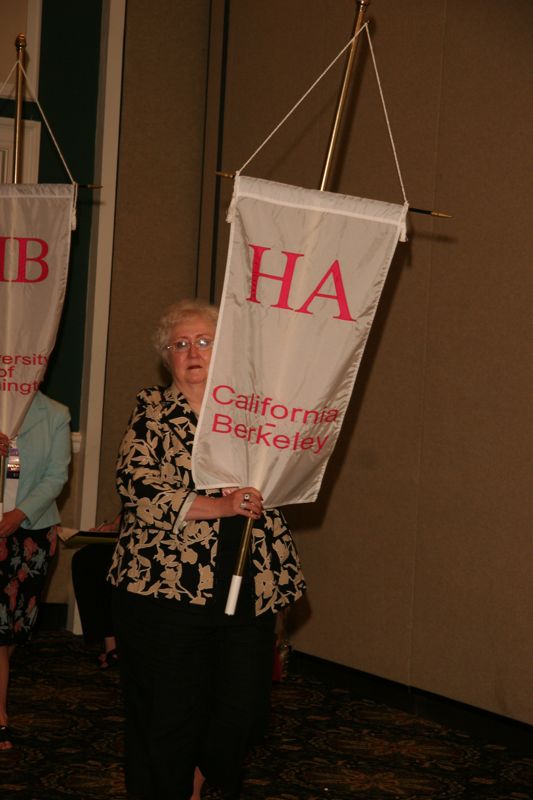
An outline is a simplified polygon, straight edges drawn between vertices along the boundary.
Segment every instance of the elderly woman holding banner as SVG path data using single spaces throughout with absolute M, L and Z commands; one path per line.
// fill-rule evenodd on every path
M 217 319 L 217 309 L 195 300 L 174 304 L 162 317 L 154 341 L 173 380 L 168 387 L 141 391 L 121 445 L 118 459 L 117 480 L 123 506 L 123 520 L 110 572 L 110 580 L 114 587 L 114 617 L 126 710 L 126 779 L 129 792 L 150 800 L 185 800 L 199 798 L 204 777 L 228 799 L 239 797 L 243 761 L 248 747 L 262 735 L 268 715 L 276 613 L 303 595 L 304 581 L 290 532 L 279 510 L 264 511 L 260 491 L 252 485 L 228 491 L 195 491 L 191 471 L 192 445 L 207 379 Z M 230 617 L 223 612 L 245 519 L 253 519 L 252 547 L 235 614 Z

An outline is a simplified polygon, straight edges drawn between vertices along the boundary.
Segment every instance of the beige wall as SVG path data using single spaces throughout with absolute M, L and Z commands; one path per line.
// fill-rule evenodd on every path
M 531 73 L 533 5 L 529 0 L 492 0 L 375 0 L 370 7 L 374 44 L 409 200 L 413 205 L 450 211 L 453 221 L 410 215 L 410 243 L 399 245 L 366 351 L 343 434 L 316 505 L 289 508 L 309 583 L 307 600 L 293 615 L 293 644 L 302 651 L 532 723 L 530 668 L 533 659 L 531 555 L 532 479 L 532 316 L 526 304 L 532 290 L 531 251 Z M 200 292 L 208 291 L 215 212 L 223 219 L 232 184 L 221 180 L 218 201 L 213 169 L 221 143 L 221 167 L 232 171 L 241 165 L 351 36 L 354 0 L 272 0 L 268 3 L 231 0 L 222 142 L 216 137 L 221 80 L 207 53 L 220 55 L 222 24 L 209 31 L 209 3 L 128 1 L 117 217 L 98 514 L 109 516 L 116 507 L 112 478 L 115 452 L 137 389 L 159 379 L 148 337 L 161 307 L 173 297 L 195 292 L 196 254 L 200 250 Z M 333 190 L 391 201 L 402 200 L 372 72 L 363 47 Z M 342 68 L 327 77 L 246 171 L 250 174 L 315 188 L 318 184 Z M 213 247 L 218 258 L 217 287 L 221 286 L 228 228 L 220 221 Z M 205 150 L 203 146 L 205 83 L 209 88 Z
M 162 382 L 156 354 L 151 345 L 151 336 L 158 318 L 166 306 L 178 298 L 194 296 L 197 254 L 209 21 L 209 3 L 192 3 L 185 0 L 159 0 L 148 5 L 142 0 L 129 0 L 127 6 L 123 93 L 111 304 L 98 509 L 98 518 L 113 516 L 118 509 L 114 481 L 114 468 L 117 450 L 138 391 L 144 386 Z
M 533 6 L 528 0 L 508 0 L 504 15 L 497 0 L 375 0 L 370 7 L 374 45 L 410 204 L 449 211 L 454 220 L 438 221 L 412 214 L 409 244 L 399 245 L 367 349 L 340 444 L 328 471 L 322 495 L 315 506 L 289 508 L 309 583 L 308 599 L 293 615 L 293 645 L 300 650 L 525 721 L 533 721 L 530 667 L 533 658 L 531 557 L 533 364 L 529 353 L 533 324 L 527 303 L 533 291 L 531 204 L 531 78 Z M 231 4 L 222 165 L 227 171 L 240 167 L 350 36 L 355 3 L 296 0 L 256 4 L 235 0 Z M 332 189 L 397 202 L 401 196 L 368 55 L 357 71 L 348 123 Z M 318 186 L 342 68 L 326 78 L 247 169 L 247 174 L 312 187 Z M 218 243 L 219 265 L 223 265 L 228 232 L 221 222 Z M 221 209 L 227 205 L 232 185 L 222 185 Z
M 3 22 L 0 26 L 0 87 L 3 83 L 17 60 L 17 51 L 15 47 L 15 41 L 18 34 L 27 32 L 27 21 L 28 5 L 27 0 L 0 0 L 0 18 Z M 15 82 L 12 77 L 11 83 Z

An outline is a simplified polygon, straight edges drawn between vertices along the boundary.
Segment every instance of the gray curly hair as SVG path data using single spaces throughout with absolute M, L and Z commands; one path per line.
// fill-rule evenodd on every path
M 171 330 L 185 319 L 196 316 L 201 316 L 216 327 L 219 312 L 217 307 L 204 301 L 197 299 L 186 299 L 173 304 L 166 309 L 159 321 L 152 340 L 156 350 L 160 355 L 166 367 L 168 364 L 168 352 L 165 347 L 169 344 L 169 337 Z

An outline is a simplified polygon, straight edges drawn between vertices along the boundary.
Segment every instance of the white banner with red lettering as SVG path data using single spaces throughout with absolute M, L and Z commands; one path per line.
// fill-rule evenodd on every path
M 11 438 L 16 435 L 46 369 L 48 358 L 54 346 L 66 289 L 71 235 L 74 226 L 75 190 L 74 185 L 52 184 L 0 184 L 0 430 Z
M 266 508 L 316 500 L 326 465 L 336 443 L 388 269 L 399 238 L 405 240 L 406 206 L 300 188 L 237 175 L 229 216 L 231 231 L 225 282 L 210 372 L 193 450 L 193 475 L 197 488 L 255 486 L 262 492 Z

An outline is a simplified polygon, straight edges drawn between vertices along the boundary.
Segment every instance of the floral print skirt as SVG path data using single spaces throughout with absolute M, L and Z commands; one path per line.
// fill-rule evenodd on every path
M 54 528 L 34 530 L 19 529 L 8 537 L 0 537 L 0 646 L 23 643 L 28 640 L 37 617 L 39 603 L 44 587 L 48 567 L 56 548 L 56 532 Z

